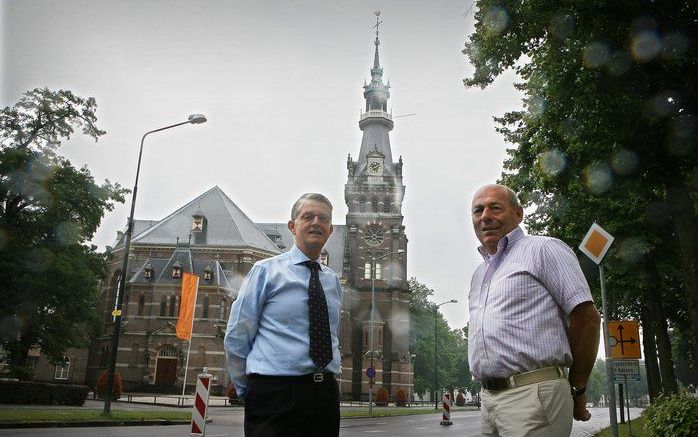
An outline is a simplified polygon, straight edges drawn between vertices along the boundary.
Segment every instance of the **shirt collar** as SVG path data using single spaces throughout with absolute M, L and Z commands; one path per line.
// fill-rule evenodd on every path
M 497 250 L 495 255 L 489 255 L 484 245 L 479 246 L 477 249 L 483 258 L 487 260 L 503 252 L 510 245 L 521 239 L 524 235 L 523 231 L 520 226 L 518 226 L 500 240 L 497 245 Z
M 311 259 L 305 254 L 294 244 L 290 250 L 290 254 L 291 262 L 295 265 L 303 263 Z M 320 269 L 323 270 L 327 267 L 320 262 L 319 256 L 317 260 L 312 260 L 316 262 L 320 265 Z

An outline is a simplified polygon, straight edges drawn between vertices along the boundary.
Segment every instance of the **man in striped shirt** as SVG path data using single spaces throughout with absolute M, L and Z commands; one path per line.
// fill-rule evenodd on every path
M 471 212 L 475 233 L 482 244 L 478 249 L 484 260 L 473 275 L 469 296 L 469 361 L 472 374 L 482 382 L 482 434 L 488 436 L 569 436 L 573 419 L 585 421 L 592 417 L 586 408 L 585 388 L 597 355 L 600 317 L 574 252 L 563 242 L 555 238 L 525 235 L 519 225 L 523 218 L 523 211 L 513 190 L 501 185 L 486 185 L 478 190 L 473 197 Z M 569 368 L 568 376 L 563 368 Z

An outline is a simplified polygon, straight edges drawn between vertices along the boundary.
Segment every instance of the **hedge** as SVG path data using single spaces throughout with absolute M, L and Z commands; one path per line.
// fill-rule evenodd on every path
M 649 407 L 641 414 L 644 419 L 644 426 L 651 437 L 692 437 L 698 435 L 698 399 L 688 394 L 680 394 L 682 395 L 661 396 Z
M 30 381 L 14 381 L 0 380 L 0 404 L 23 404 L 46 405 L 75 405 L 79 406 L 83 405 L 87 397 L 90 387 L 83 385 L 46 383 Z

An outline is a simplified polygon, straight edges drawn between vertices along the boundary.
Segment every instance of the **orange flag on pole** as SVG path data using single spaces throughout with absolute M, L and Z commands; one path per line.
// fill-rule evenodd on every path
M 199 278 L 198 275 L 184 272 L 182 278 L 181 302 L 176 331 L 177 337 L 182 340 L 190 340 L 193 326 L 193 320 L 198 289 Z

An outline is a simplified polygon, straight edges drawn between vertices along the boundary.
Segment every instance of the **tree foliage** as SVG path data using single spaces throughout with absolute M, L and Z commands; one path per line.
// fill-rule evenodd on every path
M 96 247 L 86 245 L 97 229 L 105 213 L 113 208 L 114 202 L 123 202 L 126 190 L 108 181 L 97 185 L 87 167 L 77 168 L 57 153 L 61 141 L 70 138 L 76 128 L 96 140 L 106 132 L 96 128 L 96 103 L 93 98 L 85 99 L 75 96 L 69 91 L 54 91 L 44 88 L 27 92 L 14 106 L 0 110 L 0 287 L 2 294 L 0 301 L 0 338 L 13 366 L 24 366 L 29 348 L 38 347 L 53 360 L 59 360 L 67 348 L 84 346 L 98 321 L 95 307 L 98 296 L 98 282 L 107 272 L 105 256 L 96 251 Z
M 498 117 L 499 131 L 513 147 L 509 149 L 502 181 L 520 193 L 523 203 L 534 211 L 526 219 L 529 231 L 555 236 L 576 247 L 594 220 L 617 238 L 606 259 L 607 283 L 614 296 L 613 317 L 641 317 L 644 306 L 650 308 L 641 322 L 653 324 L 665 388 L 671 392 L 672 367 L 668 329 L 679 327 L 690 347 L 685 350 L 695 367 L 698 362 L 698 342 L 697 235 L 693 224 L 697 219 L 698 187 L 698 156 L 696 152 L 698 87 L 698 46 L 695 33 L 698 11 L 689 1 L 559 1 L 481 0 L 477 2 L 476 29 L 463 50 L 476 68 L 473 76 L 464 80 L 465 85 L 485 87 L 506 69 L 513 69 L 522 80 L 515 86 L 525 93 L 523 109 Z
M 455 329 L 450 329 L 442 314 L 438 312 L 435 304 L 430 302 L 429 298 L 433 296 L 434 291 L 427 286 L 418 282 L 416 278 L 411 278 L 409 282 L 410 292 L 410 314 L 411 318 L 410 349 L 415 353 L 414 370 L 414 392 L 422 395 L 428 390 L 433 393 L 435 381 L 435 365 L 437 365 L 439 390 L 443 387 L 452 388 L 469 388 L 472 380 L 467 359 L 467 331 Z M 438 354 L 435 361 L 435 334 L 438 338 Z

